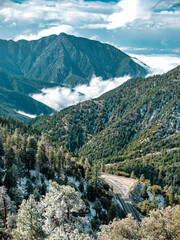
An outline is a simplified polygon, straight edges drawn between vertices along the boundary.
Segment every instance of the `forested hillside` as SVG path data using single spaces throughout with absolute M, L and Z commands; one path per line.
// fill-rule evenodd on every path
M 51 139 L 46 135 L 22 123 L 9 119 L 0 118 L 0 239 L 11 239 L 13 234 L 13 239 L 33 239 L 28 237 L 32 233 L 35 239 L 44 239 L 46 235 L 49 239 L 53 239 L 59 232 L 59 226 L 65 226 L 69 229 L 60 230 L 62 236 L 70 231 L 74 231 L 75 228 L 79 231 L 74 233 L 77 237 L 80 233 L 84 237 L 88 231 L 97 231 L 102 222 L 106 224 L 116 218 L 120 219 L 126 216 L 122 208 L 120 209 L 118 203 L 113 195 L 109 190 L 109 186 L 102 181 L 98 179 L 98 174 L 101 168 L 96 164 L 93 166 L 86 160 L 73 155 L 66 151 L 56 143 L 52 143 Z M 62 212 L 62 215 L 56 224 L 51 216 L 54 206 L 56 206 L 56 212 L 58 219 L 60 213 L 57 207 L 57 203 L 53 202 L 55 198 L 59 198 L 59 208 Z M 71 214 L 67 215 L 67 208 L 71 208 Z M 37 223 L 32 225 L 31 219 Z M 44 213 L 44 218 L 41 211 L 39 212 L 40 208 Z M 60 199 L 62 194 L 65 199 Z M 86 224 L 86 228 L 80 229 Z M 24 224 L 24 229 L 21 228 Z M 49 201 L 52 203 L 51 207 Z M 62 211 L 62 205 L 64 210 Z
M 87 158 L 78 157 L 73 155 L 66 150 L 59 146 L 58 142 L 52 142 L 50 137 L 32 128 L 11 119 L 0 118 L 0 238 L 3 240 L 31 240 L 35 239 L 44 240 L 60 239 L 65 240 L 90 240 L 113 239 L 118 240 L 120 236 L 123 239 L 139 239 L 160 238 L 178 240 L 180 227 L 178 222 L 180 212 L 179 205 L 175 206 L 180 203 L 180 197 L 173 193 L 173 187 L 163 189 L 159 186 L 150 186 L 150 183 L 141 176 L 141 181 L 145 181 L 141 194 L 144 199 L 147 195 L 147 186 L 153 194 L 153 198 L 158 194 L 162 194 L 165 199 L 164 206 L 170 206 L 165 209 L 156 209 L 159 207 L 154 200 L 151 203 L 146 200 L 138 204 L 138 209 L 145 215 L 151 214 L 149 217 L 145 217 L 140 225 L 130 216 L 126 217 L 124 212 L 115 195 L 110 191 L 109 186 L 102 181 L 98 179 L 99 171 L 103 171 L 105 166 L 94 162 L 91 164 Z M 112 222 L 115 217 L 117 219 Z M 154 229 L 158 226 L 158 230 Z
M 57 84 L 49 83 L 38 80 L 29 79 L 24 77 L 8 73 L 9 72 L 2 71 L 0 68 L 0 116 L 7 117 L 11 117 L 15 119 L 22 120 L 28 119 L 27 118 L 27 116 L 18 113 L 18 111 L 25 112 L 23 113 L 33 115 L 50 114 L 54 112 L 54 110 L 53 109 L 37 101 L 30 96 L 31 94 L 36 93 L 40 93 L 42 88 L 50 88 L 59 86 Z
M 133 78 L 118 88 L 104 95 L 97 99 L 81 103 L 63 110 L 51 117 L 40 118 L 34 123 L 34 127 L 43 131 L 50 135 L 54 140 L 59 142 L 72 152 L 79 152 L 81 156 L 87 157 L 90 162 L 99 161 L 106 163 L 118 163 L 109 168 L 110 173 L 120 169 L 127 172 L 135 171 L 136 176 L 144 174 L 154 183 L 165 185 L 167 184 L 177 186 L 180 184 L 179 160 L 180 124 L 179 126 L 180 98 L 180 66 L 163 75 L 157 75 L 146 78 Z

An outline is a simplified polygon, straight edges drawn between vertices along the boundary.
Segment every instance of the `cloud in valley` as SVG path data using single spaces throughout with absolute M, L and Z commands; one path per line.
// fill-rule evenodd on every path
M 38 115 L 34 115 L 26 113 L 22 111 L 18 110 L 19 111 L 14 111 L 22 115 L 26 116 L 30 118 L 36 118 L 37 116 Z
M 33 94 L 31 97 L 38 101 L 43 103 L 48 106 L 58 111 L 69 106 L 76 104 L 80 102 L 98 97 L 104 93 L 109 91 L 119 86 L 131 78 L 128 76 L 117 78 L 111 79 L 103 81 L 101 77 L 97 77 L 93 76 L 91 81 L 89 85 L 80 85 L 75 87 L 73 91 L 70 89 L 65 87 L 61 87 L 42 89 L 42 94 Z M 147 75 L 161 74 L 166 72 L 170 70 L 180 64 L 180 60 L 177 56 L 163 55 L 142 55 L 130 54 L 132 58 L 135 62 L 139 62 L 139 60 L 146 64 L 146 65 L 150 67 L 151 73 Z
M 91 81 L 89 85 L 83 85 L 77 86 L 73 92 L 70 88 L 61 87 L 42 89 L 42 94 L 35 94 L 31 95 L 32 98 L 38 101 L 43 103 L 48 106 L 58 111 L 64 108 L 78 103 L 87 100 L 98 97 L 102 94 L 115 88 L 127 81 L 127 80 L 131 77 L 127 76 L 121 78 L 117 78 L 104 81 L 103 81 L 101 77 L 96 77 L 94 76 Z
M 152 72 L 151 76 L 152 75 L 157 74 L 162 74 L 174 68 L 179 65 L 180 65 L 180 58 L 174 55 L 156 54 L 149 55 L 145 55 L 129 54 L 131 56 L 137 58 L 144 63 L 149 66 Z

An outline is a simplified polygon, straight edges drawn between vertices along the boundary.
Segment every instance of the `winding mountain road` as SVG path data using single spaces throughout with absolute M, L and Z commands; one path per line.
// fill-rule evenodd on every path
M 132 214 L 133 217 L 137 222 L 139 224 L 141 220 L 137 211 L 133 205 L 131 200 L 130 193 L 131 189 L 136 185 L 138 181 L 134 179 L 123 177 L 113 175 L 104 173 L 103 172 L 100 176 L 100 178 L 104 179 L 104 180 L 109 186 L 113 187 L 113 191 L 116 195 L 120 202 L 124 210 L 127 214 Z

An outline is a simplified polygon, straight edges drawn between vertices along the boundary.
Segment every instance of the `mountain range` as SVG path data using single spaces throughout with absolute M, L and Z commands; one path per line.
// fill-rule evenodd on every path
M 125 75 L 136 76 L 144 76 L 147 74 L 147 70 L 135 62 L 127 55 L 118 49 L 108 44 L 104 44 L 97 41 L 87 39 L 73 36 L 62 33 L 59 35 L 53 35 L 39 39 L 40 40 L 29 41 L 21 40 L 17 42 L 12 41 L 0 40 L 0 68 L 13 74 L 21 75 L 28 78 L 39 79 L 48 82 L 60 83 L 70 87 L 82 84 L 88 84 L 94 74 L 96 77 L 101 76 L 104 80 L 115 77 L 120 77 Z
M 0 40 L 0 98 L 1 102 L 0 107 L 0 115 L 6 117 L 12 117 L 16 119 L 23 120 L 30 114 L 39 116 L 41 114 L 50 114 L 54 112 L 53 109 L 39 102 L 32 98 L 32 94 L 37 93 L 41 93 L 42 88 L 49 88 L 66 86 L 73 91 L 73 87 L 83 84 L 88 84 L 93 76 L 100 76 L 104 80 L 114 77 L 119 77 L 127 75 L 132 76 L 144 76 L 149 72 L 145 65 L 138 64 L 136 60 L 133 61 L 130 57 L 118 49 L 110 45 L 87 39 L 73 36 L 62 33 L 59 35 L 54 35 L 46 37 L 33 41 L 29 41 L 21 40 L 17 42 L 10 40 Z

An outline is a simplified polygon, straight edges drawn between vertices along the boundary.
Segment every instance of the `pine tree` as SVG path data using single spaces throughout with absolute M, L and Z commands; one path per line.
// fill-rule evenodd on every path
M 174 207 L 173 208 L 169 206 L 170 207 L 155 210 L 151 211 L 149 217 L 144 218 L 141 224 L 142 239 L 162 239 L 179 240 L 180 238 L 180 223 L 179 219 L 180 213 L 180 205 L 178 205 Z
M 97 186 L 99 173 L 100 167 L 98 163 L 96 162 L 93 167 L 92 170 L 92 174 L 91 178 L 93 183 L 96 188 Z
M 102 160 L 101 165 L 101 170 L 100 168 L 101 172 L 104 172 L 106 167 L 105 168 L 105 164 L 104 160 Z
M 42 173 L 47 174 L 48 170 L 48 159 L 46 155 L 46 151 L 45 146 L 44 144 L 40 142 L 38 147 L 37 156 L 37 163 L 39 164 L 40 170 Z
M 45 236 L 44 232 L 42 229 L 43 223 L 43 219 L 41 213 L 41 209 L 35 201 L 33 196 L 31 195 L 27 201 L 25 200 L 24 199 L 18 211 L 17 223 L 17 227 L 14 231 L 14 236 L 15 240 L 43 240 Z
M 0 137 L 0 159 L 4 154 L 4 148 L 2 143 L 2 139 Z
M 130 178 L 134 178 L 135 180 L 136 177 L 134 173 L 134 171 L 132 171 L 130 177 Z
M 78 214 L 86 209 L 84 202 L 83 202 L 79 193 L 75 191 L 75 189 L 68 186 L 61 186 L 54 182 L 50 182 L 49 192 L 46 195 L 42 202 L 42 205 L 44 209 L 43 215 L 45 219 L 44 227 L 43 228 L 48 236 L 47 240 L 48 239 L 67 239 L 65 238 L 60 238 L 63 234 L 67 237 L 67 233 L 72 233 L 76 230 L 78 235 L 81 231 L 82 232 L 84 224 L 87 224 L 86 220 L 82 217 L 78 217 Z M 59 237 L 57 236 L 59 233 Z
M 87 167 L 85 171 L 85 180 L 88 180 L 89 178 L 89 167 Z
M 9 148 L 6 153 L 5 155 L 6 167 L 8 169 L 9 169 L 13 166 L 12 165 L 16 163 L 14 150 L 11 148 Z
M 174 193 L 173 189 L 171 189 L 169 195 L 169 205 L 173 206 L 174 204 Z
M 27 142 L 27 148 L 29 149 L 33 149 L 35 152 L 37 149 L 37 144 L 36 140 L 32 137 L 28 137 Z
M 8 213 L 13 212 L 14 208 L 13 202 L 11 200 L 8 194 L 7 193 L 7 189 L 3 186 L 1 186 L 0 189 L 0 226 L 6 229 L 8 228 L 7 221 L 7 219 Z
M 7 170 L 4 181 L 4 184 L 7 188 L 8 189 L 15 187 L 16 187 L 18 178 L 18 170 L 16 165 L 14 163 L 11 168 Z
M 53 149 L 51 147 L 49 150 L 49 157 L 48 157 L 51 169 L 54 171 L 56 170 L 55 162 L 55 158 Z
M 145 181 L 145 177 L 144 174 L 141 174 L 140 179 L 141 182 L 144 182 Z
M 145 184 L 144 183 L 143 188 L 141 192 L 141 196 L 145 199 L 148 199 L 149 195 L 148 197 L 147 189 L 147 185 Z

